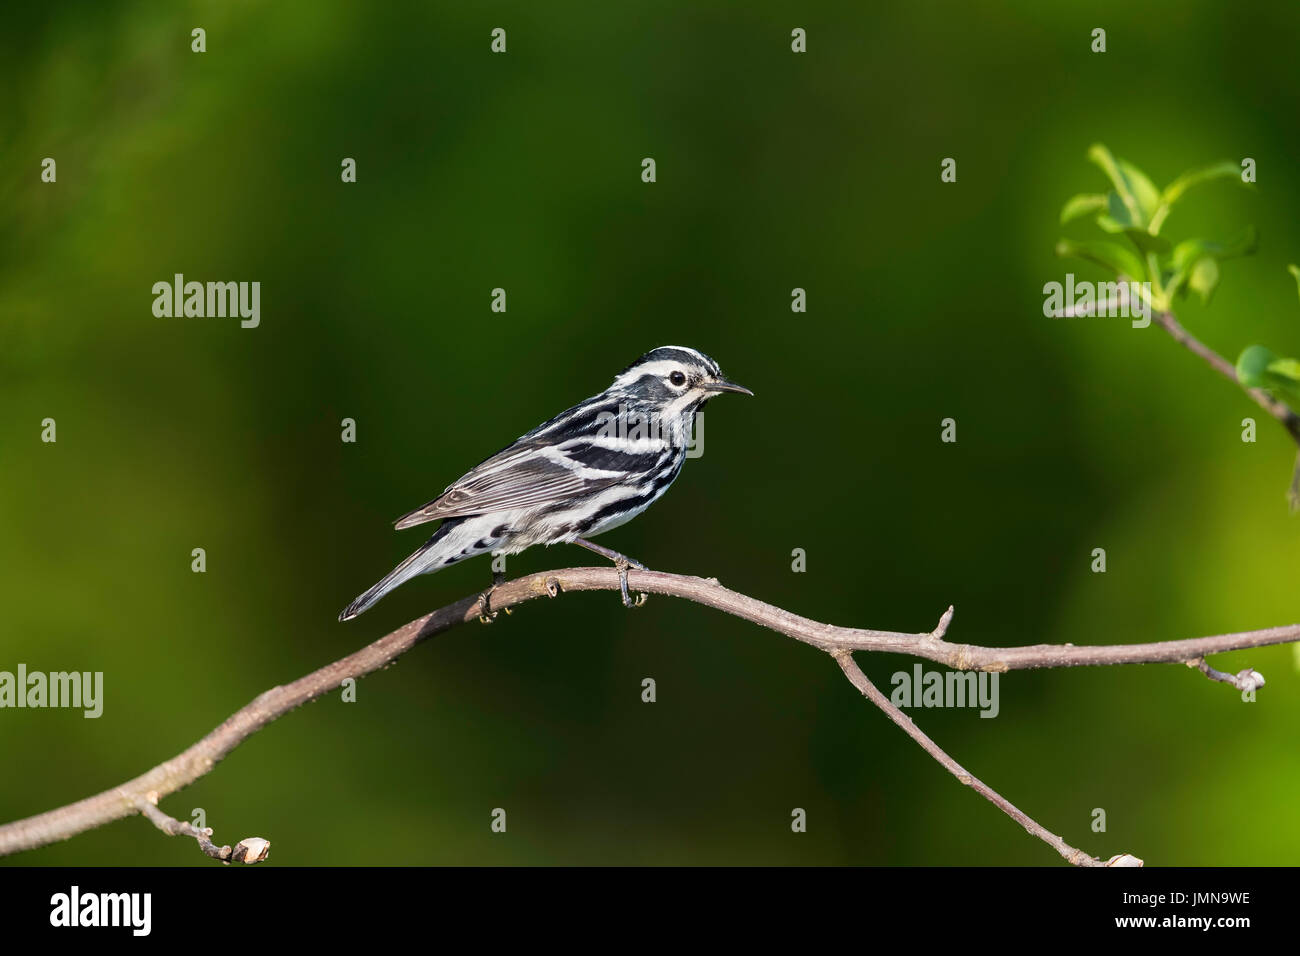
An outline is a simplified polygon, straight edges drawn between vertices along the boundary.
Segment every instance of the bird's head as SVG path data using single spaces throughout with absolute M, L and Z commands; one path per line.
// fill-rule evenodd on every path
M 665 417 L 675 417 L 692 413 L 715 395 L 725 392 L 733 392 L 753 396 L 750 390 L 727 380 L 714 360 L 693 348 L 678 346 L 662 346 L 645 353 L 616 377 L 612 389 L 624 394 L 638 405 L 651 407 Z

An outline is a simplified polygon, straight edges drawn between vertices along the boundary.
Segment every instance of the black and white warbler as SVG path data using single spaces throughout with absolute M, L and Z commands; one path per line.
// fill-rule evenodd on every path
M 441 519 L 442 523 L 427 542 L 346 608 L 338 619 L 351 620 L 407 580 L 483 553 L 514 554 L 536 544 L 576 543 L 612 560 L 619 569 L 623 603 L 632 605 L 627 586 L 627 566 L 642 567 L 624 556 L 585 539 L 630 521 L 659 498 L 677 477 L 685 459 L 696 412 L 713 396 L 724 391 L 753 395 L 749 390 L 726 380 L 716 362 L 698 350 L 668 345 L 646 353 L 620 373 L 608 389 L 560 413 L 469 471 L 434 500 L 395 521 L 398 530 Z

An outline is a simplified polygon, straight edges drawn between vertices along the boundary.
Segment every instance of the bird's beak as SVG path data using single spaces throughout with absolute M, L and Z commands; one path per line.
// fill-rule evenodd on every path
M 733 392 L 747 395 L 752 397 L 754 393 L 749 389 L 737 384 L 724 380 L 717 380 L 710 383 L 706 388 L 712 392 Z

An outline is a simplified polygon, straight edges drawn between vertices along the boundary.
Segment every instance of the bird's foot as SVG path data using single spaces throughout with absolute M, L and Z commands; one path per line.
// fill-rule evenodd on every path
M 495 586 L 480 593 L 478 598 L 479 610 L 479 619 L 482 624 L 491 624 L 496 618 L 498 612 L 492 611 L 490 605 L 492 592 L 495 590 Z
M 499 612 L 491 610 L 491 598 L 494 591 L 505 582 L 505 572 L 493 571 L 493 584 L 479 595 L 479 618 L 481 623 L 490 624 L 495 620 Z M 508 615 L 512 614 L 510 608 L 499 609 Z
M 643 606 L 648 599 L 648 594 L 640 591 L 634 600 L 630 594 L 628 584 L 628 572 L 631 567 L 641 570 L 648 570 L 644 565 L 627 558 L 621 556 L 622 560 L 615 563 L 619 576 L 620 592 L 623 605 L 627 608 L 635 608 Z
M 628 570 L 632 568 L 645 571 L 649 569 L 641 563 L 618 552 L 578 537 L 573 543 L 601 555 L 614 563 L 619 575 L 620 591 L 623 604 L 626 608 L 641 607 L 648 599 L 648 594 L 639 593 L 634 602 L 630 595 L 627 578 Z

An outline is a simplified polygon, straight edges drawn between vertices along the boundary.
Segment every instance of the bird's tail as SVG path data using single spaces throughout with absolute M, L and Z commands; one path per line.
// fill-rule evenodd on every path
M 360 595 L 339 614 L 339 621 L 347 621 L 361 614 L 391 591 L 415 576 L 432 571 L 451 561 L 440 561 L 443 557 L 439 544 L 459 522 L 455 521 L 444 521 L 431 537 L 417 550 L 405 559 L 377 583 Z

